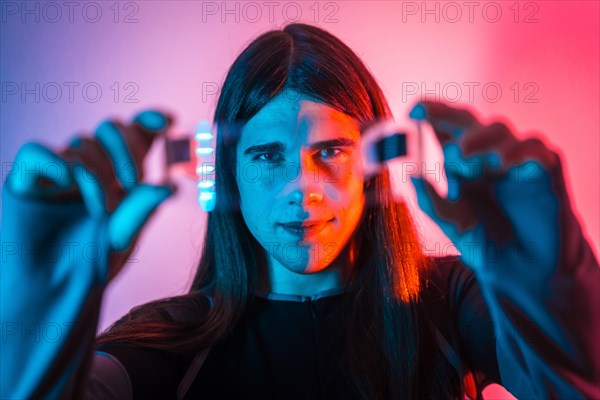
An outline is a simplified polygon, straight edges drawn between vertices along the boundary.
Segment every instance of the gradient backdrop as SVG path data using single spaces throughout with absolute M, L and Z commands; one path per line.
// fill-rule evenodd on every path
M 215 108 L 219 88 L 232 61 L 249 41 L 264 31 L 297 21 L 319 25 L 337 35 L 360 55 L 381 84 L 398 121 L 405 121 L 409 108 L 423 96 L 471 107 L 485 120 L 508 119 L 519 137 L 538 134 L 562 155 L 571 197 L 586 233 L 598 255 L 600 233 L 599 224 L 599 1 L 510 1 L 482 2 L 392 1 L 204 2 L 196 1 L 1 2 L 1 123 L 2 182 L 20 145 L 33 139 L 58 149 L 77 133 L 91 133 L 101 120 L 108 117 L 127 119 L 140 109 L 156 106 L 166 107 L 176 113 L 181 129 L 191 129 L 199 119 L 210 118 Z M 179 178 L 180 192 L 157 211 L 128 266 L 107 289 L 99 327 L 103 329 L 133 306 L 153 299 L 183 293 L 189 284 L 198 261 L 206 217 L 196 205 L 194 181 Z M 415 211 L 428 253 L 452 252 L 448 239 L 419 211 Z M 397 170 L 398 193 L 414 204 L 414 195 Z M 440 151 L 429 140 L 428 160 L 434 169 Z M 505 398 L 509 395 L 496 386 L 486 389 L 487 398 Z

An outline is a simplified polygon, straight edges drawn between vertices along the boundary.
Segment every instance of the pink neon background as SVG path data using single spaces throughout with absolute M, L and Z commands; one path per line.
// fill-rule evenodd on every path
M 464 16 L 455 24 L 449 21 L 457 15 L 441 2 L 426 2 L 428 10 L 440 9 L 439 24 L 432 13 L 420 20 L 423 2 L 378 1 L 318 3 L 320 14 L 316 21 L 313 2 L 300 2 L 302 22 L 315 23 L 336 34 L 361 56 L 382 85 L 397 119 L 402 121 L 419 96 L 404 96 L 403 88 L 412 81 L 429 89 L 453 82 L 465 89 L 464 82 L 499 83 L 504 95 L 498 102 L 487 101 L 476 89 L 473 102 L 463 94 L 460 103 L 475 109 L 483 119 L 508 118 L 520 136 L 537 133 L 562 155 L 572 200 L 589 239 L 598 254 L 600 236 L 598 207 L 599 201 L 599 3 L 594 1 L 555 1 L 519 3 L 519 23 L 514 22 L 513 2 L 495 2 L 503 13 L 498 23 L 487 22 L 481 12 L 485 2 L 476 7 L 470 23 L 465 5 L 458 1 Z M 19 146 L 29 140 L 38 140 L 58 148 L 77 132 L 90 131 L 105 117 L 128 118 L 144 107 L 165 106 L 177 113 L 181 128 L 192 128 L 199 119 L 211 118 L 217 96 L 202 97 L 203 86 L 221 83 L 232 60 L 254 36 L 285 23 L 281 10 L 287 2 L 279 2 L 271 24 L 265 6 L 258 22 L 235 21 L 235 14 L 210 16 L 203 23 L 202 2 L 141 2 L 133 24 L 115 23 L 107 2 L 102 5 L 103 17 L 98 23 L 86 23 L 77 12 L 73 24 L 65 16 L 56 23 L 28 20 L 23 24 L 18 17 L 2 13 L 1 58 L 2 82 L 99 82 L 105 93 L 98 103 L 85 102 L 79 95 L 72 104 L 63 97 L 55 103 L 14 100 L 1 101 L 2 163 L 12 161 Z M 182 181 L 178 195 L 163 206 L 147 228 L 129 266 L 107 289 L 99 327 L 103 329 L 133 306 L 153 299 L 181 293 L 187 288 L 199 256 L 205 216 L 197 209 L 193 181 Z M 113 82 L 138 84 L 137 103 L 115 102 L 108 88 Z M 436 251 L 436 244 L 449 242 L 423 214 L 415 213 L 427 241 L 427 250 Z M 537 85 L 536 103 L 523 103 L 527 81 Z M 486 398 L 506 398 L 507 394 L 495 386 L 486 389 Z M 520 98 L 514 102 L 509 85 L 519 82 Z M 417 14 L 403 14 L 403 5 L 418 7 Z M 533 11 L 538 22 L 524 24 L 525 17 Z M 332 11 L 337 22 L 323 23 L 324 17 Z M 413 202 L 409 186 L 397 186 Z M 122 9 L 119 20 L 133 10 Z M 434 161 L 438 154 L 433 150 L 428 156 Z M 288 18 L 295 17 L 290 8 Z M 488 17 L 495 16 L 490 8 Z

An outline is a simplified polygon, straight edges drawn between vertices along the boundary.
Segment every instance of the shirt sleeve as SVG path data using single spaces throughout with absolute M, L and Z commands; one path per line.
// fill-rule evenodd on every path
M 110 363 L 100 361 L 96 366 L 96 371 L 92 373 L 94 381 L 89 382 L 90 389 L 86 388 L 86 392 L 96 392 L 101 385 L 97 382 L 103 381 L 109 391 L 120 393 L 126 393 L 110 378 L 117 375 L 121 381 L 127 381 L 130 387 L 132 399 L 146 399 L 150 398 L 175 399 L 178 387 L 190 361 L 188 357 L 180 356 L 164 351 L 117 343 L 103 344 L 97 349 L 95 360 L 102 355 L 114 361 Z
M 83 396 L 83 400 L 132 400 L 133 398 L 131 382 L 126 369 L 118 359 L 106 352 L 96 351 L 93 357 L 91 368 Z

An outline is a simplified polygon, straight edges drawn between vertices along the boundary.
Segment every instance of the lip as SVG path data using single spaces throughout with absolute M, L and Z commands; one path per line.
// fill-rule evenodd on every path
M 284 223 L 278 223 L 277 225 L 281 227 L 285 231 L 290 234 L 297 237 L 303 238 L 309 236 L 313 236 L 317 234 L 323 230 L 329 223 L 333 221 L 333 218 L 328 220 L 308 221 L 295 221 Z

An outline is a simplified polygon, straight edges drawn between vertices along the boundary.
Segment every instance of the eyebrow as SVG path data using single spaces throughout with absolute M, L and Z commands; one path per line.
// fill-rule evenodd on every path
M 318 142 L 309 145 L 308 147 L 312 150 L 317 150 L 329 148 L 334 147 L 349 147 L 354 146 L 356 142 L 351 139 L 342 137 Z M 244 152 L 245 155 L 250 154 L 260 153 L 275 152 L 281 152 L 285 150 L 285 146 L 282 142 L 276 141 L 263 144 L 250 146 Z

